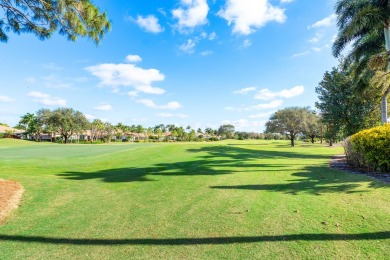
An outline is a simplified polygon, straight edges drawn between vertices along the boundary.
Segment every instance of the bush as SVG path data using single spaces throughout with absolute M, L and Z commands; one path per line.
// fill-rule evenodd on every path
M 385 125 L 373 128 L 359 132 L 349 138 L 345 139 L 344 146 L 348 162 L 351 166 L 365 169 L 371 171 L 390 172 L 390 124 L 385 124 Z
M 220 140 L 216 137 L 211 137 L 207 140 L 212 141 L 218 141 Z

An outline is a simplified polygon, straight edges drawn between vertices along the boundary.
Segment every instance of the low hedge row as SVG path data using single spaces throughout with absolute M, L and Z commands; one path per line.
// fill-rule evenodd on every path
M 349 164 L 354 167 L 372 171 L 386 173 L 390 172 L 390 124 L 385 124 L 385 125 L 376 127 L 366 130 L 361 131 L 353 135 L 345 140 L 344 145 L 345 151 L 347 158 Z

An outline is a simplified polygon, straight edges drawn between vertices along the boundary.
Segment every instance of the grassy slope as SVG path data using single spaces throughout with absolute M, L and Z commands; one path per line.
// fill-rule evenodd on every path
M 83 259 L 87 257 L 120 259 L 125 258 L 238 258 L 383 258 L 390 250 L 390 193 L 389 186 L 363 176 L 344 173 L 329 169 L 327 165 L 331 155 L 341 153 L 341 149 L 302 144 L 292 149 L 284 142 L 236 142 L 157 144 L 75 145 L 38 144 L 0 140 L 0 178 L 20 181 L 26 190 L 21 207 L 4 226 L 0 226 L 0 259 L 25 258 L 37 259 L 62 258 Z

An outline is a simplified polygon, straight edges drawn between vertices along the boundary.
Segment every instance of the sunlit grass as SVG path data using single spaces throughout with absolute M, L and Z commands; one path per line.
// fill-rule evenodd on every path
M 329 169 L 328 163 L 332 155 L 342 153 L 342 149 L 309 144 L 299 144 L 294 148 L 289 147 L 288 141 L 269 142 L 265 141 L 229 141 L 210 143 L 182 143 L 87 145 L 38 144 L 30 142 L 0 140 L 0 178 L 18 180 L 26 190 L 21 206 L 0 229 L 0 259 L 48 259 L 59 258 L 78 259 L 93 258 L 130 259 L 144 258 L 193 259 L 314 258 L 382 258 L 390 251 L 390 186 L 364 176 L 344 173 Z

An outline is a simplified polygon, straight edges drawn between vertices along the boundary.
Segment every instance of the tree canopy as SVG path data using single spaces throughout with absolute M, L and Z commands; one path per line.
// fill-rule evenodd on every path
M 389 81 L 389 75 L 383 72 L 388 69 L 389 59 L 385 44 L 385 35 L 390 35 L 390 0 L 361 0 L 357 1 L 345 0 L 341 0 L 336 3 L 335 9 L 338 16 L 338 23 L 339 31 L 336 39 L 333 45 L 333 53 L 335 57 L 339 57 L 348 44 L 352 44 L 352 47 L 346 57 L 346 65 L 354 67 L 354 77 L 356 82 L 363 78 L 372 77 L 374 70 L 380 76 L 375 79 L 376 82 L 384 83 Z M 390 84 L 381 84 L 382 104 L 382 123 L 387 122 L 387 97 L 390 92 Z M 363 84 L 363 87 L 372 87 L 373 85 Z
M 40 40 L 48 39 L 56 31 L 65 36 L 71 41 L 75 41 L 78 36 L 91 38 L 97 45 L 104 35 L 111 27 L 110 23 L 105 12 L 101 12 L 90 0 L 0 0 L 0 14 L 2 14 L 0 20 L 0 41 L 7 42 L 9 37 L 7 33 L 11 31 L 17 34 L 24 33 L 34 33 Z
M 332 71 L 325 73 L 323 79 L 316 88 L 316 92 L 318 96 L 319 101 L 316 102 L 316 106 L 319 110 L 321 114 L 321 120 L 331 132 L 327 133 L 332 135 L 327 138 L 334 138 L 337 133 L 341 133 L 342 137 L 347 137 L 367 127 L 373 126 L 379 120 L 377 106 L 375 105 L 379 99 L 375 92 L 367 88 L 361 93 L 356 92 L 354 82 L 348 71 L 344 70 L 341 68 L 333 68 Z
M 266 133 L 276 133 L 285 134 L 291 142 L 291 146 L 295 146 L 295 140 L 298 134 L 304 133 L 307 128 L 308 119 L 313 112 L 307 107 L 290 107 L 280 110 L 279 110 L 272 115 L 269 120 L 266 124 Z

